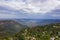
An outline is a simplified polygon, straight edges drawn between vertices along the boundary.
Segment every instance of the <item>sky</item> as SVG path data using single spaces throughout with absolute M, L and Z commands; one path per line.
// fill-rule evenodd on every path
M 60 0 L 0 0 L 0 19 L 16 19 L 14 18 L 19 19 L 23 19 L 21 18 L 28 19 L 60 19 Z

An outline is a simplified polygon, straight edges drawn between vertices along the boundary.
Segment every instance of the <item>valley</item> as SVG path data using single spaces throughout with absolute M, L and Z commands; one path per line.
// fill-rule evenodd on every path
M 43 22 L 45 23 L 48 22 L 48 24 L 44 25 L 36 25 L 36 26 L 32 24 L 37 24 L 39 22 L 32 20 L 35 21 L 31 24 L 34 26 L 27 25 L 29 26 L 25 25 L 25 23 L 23 22 L 27 22 L 27 21 L 22 21 L 20 20 L 19 22 L 15 20 L 0 20 L 0 40 L 50 40 L 51 38 L 55 40 L 60 40 L 60 23 L 57 21 L 52 23 L 52 21 L 47 22 L 49 21 L 44 22 L 46 21 Z M 30 21 L 29 25 L 31 23 Z M 28 21 L 29 22 L 29 19 Z M 41 24 L 41 23 L 40 22 L 40 24 Z

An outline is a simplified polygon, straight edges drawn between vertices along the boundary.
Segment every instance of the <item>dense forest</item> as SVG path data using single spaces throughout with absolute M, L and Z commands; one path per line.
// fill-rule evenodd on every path
M 17 33 L 15 33 L 12 35 L 13 34 L 4 33 L 0 32 L 0 40 L 60 40 L 60 23 L 56 23 L 52 24 L 44 25 L 40 26 L 39 24 L 39 26 L 28 28 L 30 27 L 26 27 L 22 29 Z M 4 37 L 2 37 L 3 34 Z

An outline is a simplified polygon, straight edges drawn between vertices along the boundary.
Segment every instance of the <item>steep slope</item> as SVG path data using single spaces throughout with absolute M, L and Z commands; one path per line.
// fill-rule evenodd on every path
M 56 40 L 60 40 L 60 23 L 53 23 L 55 24 L 51 24 L 42 26 L 37 26 L 33 28 L 26 28 L 22 30 L 18 33 L 15 35 L 15 38 L 19 40 L 50 40 L 50 38 L 54 37 L 55 39 Z
M 2 36 L 3 37 L 9 35 L 13 35 L 15 33 L 19 32 L 22 28 L 26 27 L 26 26 L 16 22 L 12 20 L 0 20 L 0 38 Z

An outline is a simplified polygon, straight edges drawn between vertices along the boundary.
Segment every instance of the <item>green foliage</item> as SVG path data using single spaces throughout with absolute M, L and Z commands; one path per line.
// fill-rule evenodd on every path
M 54 37 L 56 39 L 54 40 L 59 40 L 60 38 L 60 24 L 58 23 L 56 24 L 52 24 L 40 26 L 37 26 L 33 28 L 27 28 L 29 27 L 24 28 L 21 30 L 20 31 L 20 32 L 15 34 L 12 38 L 15 40 L 50 40 L 51 37 Z M 5 37 L 6 40 L 10 40 L 9 39 L 8 35 L 7 37 Z M 2 40 L 2 39 L 1 38 L 1 40 Z
M 16 37 L 18 38 L 16 39 L 22 40 L 32 40 L 30 39 L 34 40 L 32 39 L 39 40 L 50 40 L 50 39 L 52 36 L 55 37 L 55 40 L 59 40 L 59 37 L 57 39 L 56 36 L 59 36 L 58 33 L 59 31 L 60 33 L 60 28 L 59 30 L 60 27 L 58 29 L 57 27 L 60 26 L 60 24 L 59 26 L 59 24 L 49 24 L 51 25 L 39 26 L 32 28 L 26 28 L 22 30 L 18 33 Z M 55 26 L 56 26 L 56 27 L 52 27 Z M 19 36 L 18 37 L 18 35 L 19 35 Z M 22 38 L 23 39 L 21 39 L 21 38 Z

